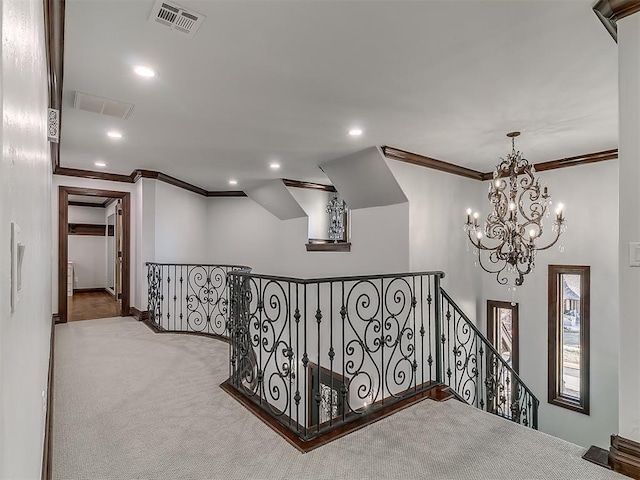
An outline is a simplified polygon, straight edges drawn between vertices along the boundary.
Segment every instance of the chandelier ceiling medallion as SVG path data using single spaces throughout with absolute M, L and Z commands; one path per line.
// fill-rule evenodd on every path
M 484 271 L 495 274 L 499 284 L 508 285 L 512 279 L 514 288 L 524 283 L 524 276 L 534 270 L 537 251 L 549 249 L 558 242 L 559 237 L 566 229 L 562 203 L 557 205 L 555 219 L 551 225 L 556 237 L 545 246 L 537 245 L 543 233 L 543 220 L 550 215 L 551 201 L 547 186 L 541 187 L 538 179 L 534 176 L 535 168 L 515 150 L 515 137 L 519 136 L 521 132 L 511 132 L 506 135 L 512 139 L 512 152 L 496 166 L 489 190 L 488 197 L 492 210 L 483 226 L 478 223 L 479 213 L 467 209 L 467 219 L 464 229 L 477 255 L 478 263 Z M 485 243 L 484 238 L 490 243 Z

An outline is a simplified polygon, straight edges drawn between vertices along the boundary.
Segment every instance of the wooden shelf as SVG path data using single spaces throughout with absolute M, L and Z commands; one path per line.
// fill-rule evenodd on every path
M 68 234 L 71 235 L 103 236 L 105 236 L 106 230 L 106 225 L 102 224 L 96 224 L 74 223 L 68 223 Z
M 313 241 L 306 244 L 306 250 L 310 252 L 350 252 L 351 248 L 351 242 L 335 242 L 327 240 L 325 241 Z

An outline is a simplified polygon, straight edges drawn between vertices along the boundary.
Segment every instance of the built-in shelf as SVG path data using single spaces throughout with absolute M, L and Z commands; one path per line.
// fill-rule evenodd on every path
M 351 242 L 335 242 L 331 240 L 313 239 L 309 239 L 309 243 L 306 244 L 306 251 L 325 252 L 350 252 L 351 248 Z
M 106 230 L 106 224 L 97 224 L 75 223 L 68 223 L 68 231 L 69 235 L 77 235 L 100 236 L 105 236 Z

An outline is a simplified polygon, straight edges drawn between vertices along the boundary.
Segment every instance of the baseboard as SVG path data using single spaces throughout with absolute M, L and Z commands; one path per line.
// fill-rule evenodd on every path
M 43 448 L 43 455 L 41 473 L 41 480 L 50 480 L 52 477 L 52 418 L 53 414 L 52 410 L 53 400 L 53 378 L 55 334 L 55 323 L 60 320 L 58 314 L 53 314 L 52 317 L 50 339 L 50 353 L 48 370 L 47 389 L 47 406 L 44 430 L 45 432 Z
M 611 445 L 609 453 L 609 463 L 614 471 L 638 480 L 640 480 L 640 443 L 633 441 L 617 435 L 611 435 Z
M 130 307 L 129 310 L 129 315 L 134 317 L 139 321 L 144 321 L 148 320 L 149 316 L 149 312 L 147 311 L 141 311 L 138 309 L 134 307 Z
M 94 293 L 105 292 L 109 293 L 106 288 L 107 287 L 92 287 L 90 288 L 74 288 L 73 290 L 75 296 L 75 294 L 88 293 Z

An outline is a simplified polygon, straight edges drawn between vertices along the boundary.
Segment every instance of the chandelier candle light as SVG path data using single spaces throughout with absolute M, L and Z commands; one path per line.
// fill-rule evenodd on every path
M 538 179 L 534 176 L 535 168 L 515 150 L 515 137 L 519 136 L 521 132 L 511 132 L 506 135 L 512 139 L 512 152 L 496 166 L 489 190 L 488 197 L 493 209 L 483 226 L 478 225 L 479 213 L 468 209 L 466 223 L 464 229 L 478 257 L 478 263 L 484 271 L 495 274 L 499 284 L 506 285 L 513 279 L 514 289 L 524 283 L 524 276 L 534 270 L 536 251 L 548 249 L 555 245 L 566 227 L 562 204 L 558 204 L 555 212 L 556 216 L 552 226 L 555 238 L 545 246 L 536 245 L 543 233 L 543 219 L 549 216 L 551 202 L 547 186 L 541 187 Z M 491 242 L 498 242 L 493 246 L 483 243 L 483 236 Z M 483 257 L 482 252 L 488 252 Z

